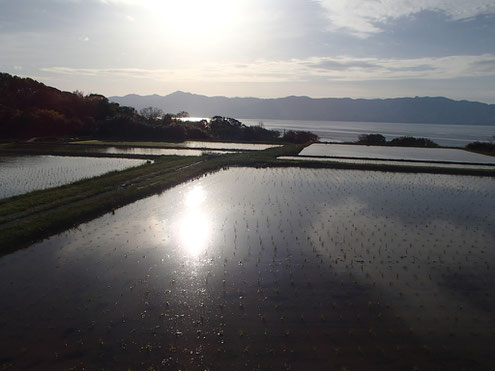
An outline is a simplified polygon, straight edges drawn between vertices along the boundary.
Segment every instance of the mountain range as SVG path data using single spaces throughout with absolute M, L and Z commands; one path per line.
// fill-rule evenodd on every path
M 153 95 L 143 96 L 132 94 L 121 97 L 109 97 L 110 101 L 125 106 L 133 107 L 139 110 L 146 107 L 154 107 L 159 108 L 168 113 L 176 113 L 184 110 L 194 117 L 211 117 L 216 115 L 247 119 L 314 120 L 319 121 L 347 121 L 413 123 L 452 124 L 495 125 L 495 105 L 469 101 L 457 101 L 442 97 L 426 97 L 379 99 L 323 98 L 314 98 L 294 96 L 272 99 L 250 98 L 231 98 L 219 96 L 211 97 L 178 91 L 167 96 Z

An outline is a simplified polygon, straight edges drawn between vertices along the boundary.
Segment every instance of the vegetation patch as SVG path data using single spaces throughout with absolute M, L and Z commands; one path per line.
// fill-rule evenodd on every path
M 357 144 L 368 145 L 387 145 L 391 146 L 412 147 L 416 147 L 435 148 L 440 146 L 433 141 L 429 139 L 425 138 L 418 138 L 409 136 L 405 136 L 394 138 L 388 142 L 383 134 L 361 134 L 358 139 Z
M 233 118 L 219 116 L 215 116 L 209 120 L 193 121 L 183 120 L 188 115 L 185 111 L 177 114 L 165 113 L 159 109 L 150 107 L 138 111 L 131 107 L 122 107 L 116 103 L 111 103 L 106 97 L 96 94 L 83 95 L 79 92 L 64 92 L 31 79 L 14 76 L 0 72 L 0 138 L 35 141 L 41 138 L 84 137 L 111 140 L 134 140 L 180 142 L 187 140 L 211 140 L 254 141 L 285 142 L 302 143 L 319 139 L 315 134 L 304 131 L 288 131 L 282 137 L 278 131 L 265 129 L 262 125 L 248 126 Z
M 468 144 L 465 148 L 470 151 L 494 156 L 495 154 L 495 142 L 482 142 L 476 141 L 478 142 L 473 142 Z

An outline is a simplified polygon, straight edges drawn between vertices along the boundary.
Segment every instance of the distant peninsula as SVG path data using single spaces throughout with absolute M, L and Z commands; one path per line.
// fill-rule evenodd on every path
M 146 107 L 156 107 L 168 112 L 188 111 L 191 116 L 206 117 L 218 115 L 248 119 L 261 119 L 301 120 L 380 122 L 482 125 L 495 125 L 495 104 L 489 104 L 467 101 L 457 101 L 442 97 L 425 97 L 382 99 L 316 98 L 291 96 L 277 99 L 212 97 L 182 92 L 179 91 L 165 96 L 153 95 L 143 96 L 132 94 L 121 97 L 109 97 L 110 102 L 114 102 L 124 106 L 129 106 L 139 110 Z

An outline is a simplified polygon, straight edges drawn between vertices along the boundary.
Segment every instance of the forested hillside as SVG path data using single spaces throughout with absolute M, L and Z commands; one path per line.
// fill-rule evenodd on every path
M 135 110 L 131 108 L 122 108 L 116 103 L 111 103 L 103 96 L 95 94 L 84 95 L 78 92 L 72 93 L 62 91 L 45 85 L 29 78 L 21 78 L 7 74 L 1 72 L 0 77 L 0 138 L 17 138 L 83 135 L 88 135 L 96 132 L 97 124 L 111 117 L 122 114 L 135 114 Z
M 317 139 L 312 133 L 288 131 L 281 139 L 279 132 L 260 127 L 247 126 L 232 118 L 217 116 L 208 121 L 192 122 L 182 120 L 184 112 L 176 115 L 165 113 L 160 109 L 149 107 L 139 110 L 110 102 L 106 97 L 96 94 L 85 95 L 77 91 L 73 93 L 60 91 L 29 78 L 21 78 L 0 72 L 0 139 L 27 139 L 35 137 L 66 137 L 79 136 L 107 139 L 180 141 L 188 139 L 218 140 L 267 141 L 278 141 L 298 142 Z

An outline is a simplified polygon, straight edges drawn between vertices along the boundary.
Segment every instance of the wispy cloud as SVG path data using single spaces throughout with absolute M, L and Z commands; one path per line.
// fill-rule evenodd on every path
M 495 76 L 495 55 L 486 54 L 479 56 L 455 56 L 436 58 L 398 59 L 356 58 L 343 56 L 334 58 L 324 57 L 318 57 L 280 61 L 259 60 L 249 64 L 228 63 L 220 64 L 207 64 L 194 68 L 154 69 L 121 68 L 103 69 L 87 69 L 64 67 L 42 68 L 44 72 L 60 74 L 87 76 L 114 77 L 118 76 L 137 79 L 149 79 L 157 81 L 194 81 L 239 82 L 299 82 L 319 80 L 328 81 L 362 81 L 385 80 L 428 79 L 452 79 L 466 77 L 472 77 Z
M 23 66 L 22 74 L 42 78 L 66 89 L 84 89 L 109 93 L 140 91 L 150 92 L 173 88 L 222 95 L 223 89 L 234 95 L 269 95 L 300 94 L 324 96 L 336 85 L 339 91 L 359 87 L 362 91 L 355 91 L 356 96 L 373 95 L 380 89 L 396 94 L 397 90 L 407 88 L 411 95 L 432 94 L 455 95 L 456 89 L 466 97 L 493 101 L 493 84 L 495 73 L 495 0 L 489 0 L 166 0 L 1 0 L 0 20 L 0 67 L 12 73 L 21 73 L 12 66 Z
M 485 14 L 495 14 L 495 2 L 491 0 L 413 0 L 320 0 L 321 4 L 326 11 L 326 14 L 331 23 L 330 27 L 334 29 L 346 30 L 356 36 L 365 37 L 382 31 L 382 25 L 390 20 L 399 18 L 412 16 L 423 11 L 431 11 L 444 13 L 448 17 L 453 20 L 461 20 L 468 19 Z

